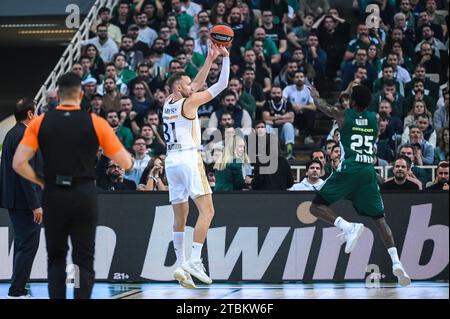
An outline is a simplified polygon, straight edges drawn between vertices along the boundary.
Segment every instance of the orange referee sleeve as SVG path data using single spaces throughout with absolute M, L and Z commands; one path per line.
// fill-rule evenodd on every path
M 113 156 L 116 153 L 124 147 L 106 120 L 93 113 L 91 113 L 92 120 L 94 127 L 100 146 L 103 150 L 104 154 L 109 157 Z
M 37 151 L 39 147 L 38 138 L 39 130 L 45 115 L 45 112 L 38 117 L 32 120 L 29 124 L 20 143 L 21 144 L 31 147 L 35 152 Z

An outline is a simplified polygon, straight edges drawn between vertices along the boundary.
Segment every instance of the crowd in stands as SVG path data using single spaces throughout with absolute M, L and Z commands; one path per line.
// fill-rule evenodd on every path
M 327 137 L 316 134 L 316 122 L 319 115 L 311 93 L 313 87 L 331 104 L 344 108 L 350 107 L 351 88 L 359 83 L 372 89 L 373 97 L 369 109 L 378 113 L 379 131 L 374 166 L 393 166 L 387 181 L 380 181 L 383 189 L 448 189 L 449 128 L 448 45 L 448 0 L 360 0 L 348 1 L 326 0 L 136 0 L 120 0 L 113 9 L 103 7 L 98 10 L 98 21 L 92 25 L 90 38 L 83 43 L 81 59 L 73 64 L 72 71 L 81 76 L 84 93 L 82 108 L 105 118 L 126 148 L 135 155 L 134 169 L 127 173 L 99 152 L 97 168 L 99 177 L 98 186 L 105 190 L 168 190 L 164 173 L 165 144 L 161 113 L 165 99 L 170 93 L 165 81 L 175 72 L 182 71 L 195 78 L 207 55 L 210 28 L 216 23 L 228 23 L 234 31 L 234 39 L 230 48 L 231 68 L 229 86 L 221 95 L 199 109 L 205 150 L 214 134 L 220 132 L 224 140 L 228 136 L 232 142 L 209 145 L 211 156 L 205 162 L 209 182 L 216 191 L 255 189 L 311 190 L 319 186 L 340 164 L 339 127 L 329 119 L 331 129 Z M 278 136 L 278 169 L 272 174 L 261 174 L 262 164 L 251 159 L 246 141 L 250 134 Z M 290 168 L 295 161 L 299 146 L 307 146 L 311 150 L 305 178 L 295 185 Z M 212 65 L 206 81 L 206 88 L 217 82 L 222 64 L 220 56 Z M 58 104 L 56 92 L 47 92 L 47 103 L 41 111 L 50 111 Z M 372 4 L 379 6 L 380 18 L 371 21 L 365 8 Z M 430 171 L 419 166 L 436 165 L 436 179 L 432 180 Z

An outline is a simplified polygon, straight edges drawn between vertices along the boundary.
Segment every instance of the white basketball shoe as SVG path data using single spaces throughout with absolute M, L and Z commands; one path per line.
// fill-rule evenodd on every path
M 206 271 L 201 259 L 196 260 L 190 259 L 189 260 L 182 264 L 182 266 L 183 270 L 190 274 L 199 280 L 206 284 L 210 284 L 213 282 L 212 281 L 206 273 L 205 271 Z

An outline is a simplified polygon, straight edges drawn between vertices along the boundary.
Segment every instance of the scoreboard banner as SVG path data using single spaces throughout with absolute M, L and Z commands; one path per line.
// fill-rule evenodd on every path
M 235 281 L 278 283 L 293 281 L 313 282 L 322 280 L 336 282 L 370 280 L 375 274 L 382 281 L 394 281 L 389 256 L 370 218 L 357 215 L 350 203 L 345 201 L 336 204 L 331 207 L 348 221 L 364 223 L 366 228 L 353 252 L 345 255 L 343 239 L 337 238 L 339 230 L 317 219 L 308 212 L 314 194 L 310 192 L 234 192 L 214 194 L 215 214 L 203 251 L 203 260 L 208 273 L 214 281 Z M 118 282 L 136 282 L 171 281 L 175 265 L 175 255 L 172 243 L 172 231 L 173 215 L 167 193 L 130 192 L 124 193 L 99 193 L 99 223 L 97 228 L 95 265 L 96 279 Z M 401 261 L 413 280 L 449 280 L 449 198 L 446 192 L 418 192 L 414 193 L 383 193 L 387 221 L 392 230 Z M 7 281 L 11 278 L 13 253 L 13 234 L 7 211 L 0 208 L 0 280 Z M 31 275 L 31 280 L 45 280 L 47 276 L 46 254 L 44 232 L 42 228 L 40 244 Z M 197 211 L 193 202 L 186 230 L 186 253 L 189 257 Z

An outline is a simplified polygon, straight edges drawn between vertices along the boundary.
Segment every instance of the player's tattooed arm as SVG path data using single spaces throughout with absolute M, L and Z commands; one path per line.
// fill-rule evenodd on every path
M 339 127 L 341 127 L 342 126 L 344 117 L 343 118 L 344 111 L 338 107 L 333 105 L 331 105 L 323 99 L 319 97 L 318 93 L 315 88 L 311 88 L 313 89 L 310 89 L 311 93 L 311 95 L 317 108 L 326 115 L 334 119 L 338 122 Z

